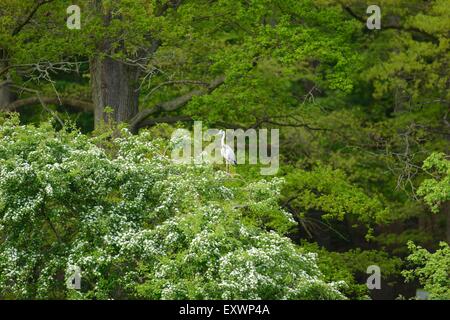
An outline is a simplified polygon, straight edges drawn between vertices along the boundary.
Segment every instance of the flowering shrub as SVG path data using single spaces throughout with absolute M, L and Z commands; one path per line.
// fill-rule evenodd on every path
M 278 208 L 277 199 L 281 181 L 261 182 L 237 187 L 226 174 L 207 165 L 188 165 L 174 164 L 167 156 L 171 145 L 161 140 L 152 140 L 148 132 L 133 137 L 123 129 L 120 136 L 109 141 L 110 149 L 101 148 L 99 140 L 68 130 L 55 131 L 48 123 L 40 126 L 19 126 L 16 118 L 0 120 L 0 298 L 36 298 L 119 299 L 136 298 L 159 299 L 344 299 L 336 284 L 324 282 L 313 253 L 304 252 L 281 234 L 293 223 L 292 217 Z M 81 269 L 81 290 L 67 289 L 66 282 L 75 266 Z

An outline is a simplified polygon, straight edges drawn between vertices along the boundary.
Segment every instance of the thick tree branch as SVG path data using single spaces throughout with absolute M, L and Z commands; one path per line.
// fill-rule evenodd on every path
M 139 123 L 138 129 L 148 127 L 150 127 L 160 123 L 172 123 L 193 121 L 192 117 L 188 116 L 175 116 L 171 117 L 162 117 L 149 119 L 143 120 L 143 121 Z
M 3 111 L 13 111 L 21 107 L 31 105 L 42 104 L 40 103 L 59 105 L 67 106 L 79 112 L 93 112 L 94 107 L 92 102 L 80 100 L 72 98 L 63 98 L 59 99 L 56 97 L 40 97 L 42 98 L 37 97 L 33 97 L 17 100 L 5 107 Z
M 135 132 L 140 127 L 140 123 L 148 117 L 153 114 L 161 112 L 169 112 L 174 111 L 182 107 L 192 99 L 193 97 L 202 95 L 207 94 L 211 92 L 224 83 L 225 77 L 221 76 L 212 81 L 208 86 L 207 90 L 203 90 L 199 89 L 198 90 L 194 90 L 186 94 L 180 96 L 172 100 L 161 103 L 151 108 L 143 110 L 130 120 L 130 131 Z
M 207 83 L 202 81 L 192 80 L 170 80 L 172 81 L 167 81 L 160 84 L 153 88 L 146 96 L 146 98 L 147 98 L 162 87 L 174 84 L 194 84 L 207 87 L 210 85 Z
M 265 118 L 258 120 L 255 125 L 254 125 L 250 128 L 257 128 L 261 125 L 264 124 L 268 124 L 277 126 L 282 127 L 286 127 L 303 128 L 314 131 L 331 131 L 331 129 L 327 128 L 323 128 L 311 126 L 312 125 L 303 122 L 297 121 L 299 122 L 284 122 L 276 121 L 270 118 Z

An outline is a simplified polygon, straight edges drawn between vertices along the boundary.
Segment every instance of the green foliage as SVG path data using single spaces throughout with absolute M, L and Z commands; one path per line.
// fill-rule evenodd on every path
M 359 22 L 346 18 L 345 13 L 335 6 L 318 6 L 311 0 L 296 1 L 292 0 L 280 2 L 272 0 L 239 1 L 233 0 L 214 1 L 198 0 L 183 1 L 176 11 L 164 1 L 144 0 L 97 1 L 97 8 L 90 2 L 81 2 L 82 26 L 80 30 L 70 30 L 65 27 L 66 9 L 72 3 L 68 1 L 53 1 L 42 6 L 33 18 L 34 27 L 26 25 L 18 35 L 13 36 L 14 20 L 21 20 L 35 5 L 33 1 L 8 0 L 3 7 L 5 14 L 0 16 L 0 25 L 6 26 L 0 30 L 0 47 L 8 52 L 9 63 L 19 65 L 29 64 L 33 79 L 25 83 L 49 94 L 53 94 L 55 84 L 47 85 L 59 77 L 60 70 L 46 70 L 42 65 L 38 68 L 33 66 L 37 61 L 43 64 L 64 61 L 85 61 L 92 57 L 107 56 L 129 63 L 138 60 L 146 75 L 146 81 L 142 84 L 141 106 L 149 106 L 162 100 L 167 100 L 199 86 L 181 85 L 162 85 L 168 81 L 180 79 L 190 79 L 205 82 L 217 75 L 226 75 L 226 84 L 210 95 L 195 98 L 182 113 L 199 118 L 208 113 L 207 121 L 215 121 L 249 123 L 257 117 L 277 114 L 298 104 L 298 100 L 291 96 L 292 83 L 306 79 L 314 81 L 323 89 L 348 93 L 355 87 L 354 79 L 350 76 L 361 63 L 353 39 L 360 36 Z M 141 53 L 153 46 L 156 39 L 160 42 L 160 48 L 150 57 L 141 58 Z M 69 86 L 64 86 L 63 94 L 71 97 L 74 92 Z M 110 21 L 106 23 L 101 15 L 110 11 Z M 85 80 L 90 78 L 88 70 L 80 70 Z M 105 41 L 112 43 L 107 50 L 101 50 Z M 20 84 L 25 80 L 19 75 L 14 79 Z M 151 87 L 161 85 L 161 90 L 153 92 Z M 75 71 L 72 65 L 67 71 Z M 75 96 L 86 90 L 80 89 Z
M 409 242 L 408 247 L 411 252 L 407 259 L 415 269 L 411 270 L 406 270 L 401 273 L 408 279 L 406 280 L 418 279 L 425 289 L 429 294 L 429 299 L 446 300 L 450 300 L 450 248 L 448 244 L 444 242 L 440 242 L 440 248 L 433 253 L 419 246 L 416 246 L 413 242 Z
M 417 192 L 419 196 L 423 196 L 425 201 L 430 207 L 433 212 L 437 212 L 441 204 L 450 200 L 450 162 L 443 153 L 434 153 L 424 161 L 423 168 L 425 170 L 434 172 L 434 178 L 424 180 Z
M 328 281 L 344 281 L 347 285 L 341 290 L 345 295 L 351 299 L 369 299 L 369 291 L 366 282 L 368 275 L 366 271 L 368 266 L 373 265 L 379 266 L 382 271 L 381 275 L 384 280 L 388 280 L 389 278 L 398 274 L 402 265 L 402 261 L 398 258 L 389 256 L 386 252 L 374 250 L 368 250 L 354 249 L 344 252 L 332 252 L 314 243 L 302 242 L 302 247 L 309 251 L 317 252 L 318 256 L 318 265 Z
M 346 215 L 350 215 L 358 218 L 361 222 L 366 223 L 373 222 L 381 219 L 385 213 L 382 205 L 379 200 L 368 196 L 359 188 L 350 183 L 343 172 L 339 170 L 333 170 L 329 167 L 320 165 L 311 171 L 299 170 L 295 170 L 286 176 L 286 185 L 283 194 L 284 198 L 299 215 L 304 215 L 309 211 L 318 211 L 323 213 L 321 218 L 328 219 L 332 219 L 343 220 Z

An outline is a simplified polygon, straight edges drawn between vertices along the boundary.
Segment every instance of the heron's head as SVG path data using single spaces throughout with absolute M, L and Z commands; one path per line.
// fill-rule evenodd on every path
M 225 131 L 223 130 L 219 130 L 218 133 L 219 136 L 224 136 L 225 135 Z

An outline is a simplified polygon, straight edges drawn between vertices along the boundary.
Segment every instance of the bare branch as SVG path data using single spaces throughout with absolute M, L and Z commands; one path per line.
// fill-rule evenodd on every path
M 9 65 L 0 70 L 0 77 L 7 73 L 10 69 L 16 69 L 17 71 L 26 72 L 27 76 L 31 77 L 30 79 L 34 81 L 38 81 L 43 80 L 47 81 L 52 82 L 50 75 L 51 73 L 62 72 L 67 72 L 65 73 L 73 72 L 80 73 L 80 66 L 88 61 L 70 62 L 64 61 L 55 63 L 47 61 L 48 62 L 41 62 L 30 64 L 21 64 Z M 35 72 L 39 73 L 35 76 L 31 74 Z
M 33 93 L 37 96 L 36 97 L 44 109 L 48 112 L 59 122 L 61 126 L 64 126 L 64 122 L 59 117 L 56 112 L 55 112 L 49 108 L 47 106 L 43 100 L 42 99 L 39 91 L 37 90 L 32 89 L 24 87 L 15 86 L 13 87 L 18 87 L 23 91 Z

